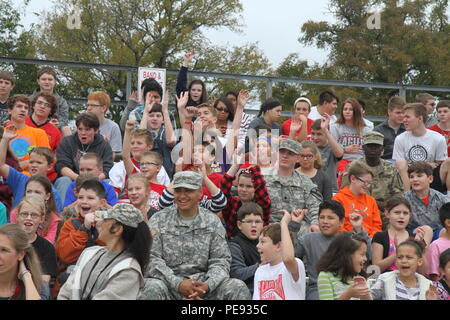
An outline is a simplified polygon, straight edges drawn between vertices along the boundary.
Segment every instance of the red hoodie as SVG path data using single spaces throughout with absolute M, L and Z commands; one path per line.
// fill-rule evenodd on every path
M 344 225 L 339 231 L 352 231 L 353 229 L 349 217 L 352 209 L 360 210 L 363 217 L 363 225 L 370 237 L 373 237 L 375 233 L 382 231 L 382 223 L 381 218 L 378 207 L 376 201 L 373 197 L 369 195 L 364 193 L 359 196 L 355 196 L 350 190 L 348 185 L 340 190 L 332 199 L 337 201 L 341 203 L 344 207 L 345 211 L 345 218 Z

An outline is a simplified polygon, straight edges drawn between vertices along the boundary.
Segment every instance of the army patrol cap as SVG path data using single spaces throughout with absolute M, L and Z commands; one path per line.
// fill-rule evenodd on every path
M 384 145 L 383 140 L 384 142 L 384 135 L 376 131 L 372 131 L 367 133 L 363 136 L 363 145 L 369 144 L 373 144 Z
M 192 171 L 185 171 L 181 172 L 176 172 L 173 178 L 173 187 L 174 189 L 179 188 L 185 188 L 193 190 L 200 189 L 202 186 L 202 182 L 203 178 L 202 175 L 196 172 Z
M 106 211 L 97 211 L 103 219 L 113 219 L 125 225 L 133 228 L 137 228 L 139 223 L 143 221 L 143 217 L 141 212 L 136 208 L 132 205 L 124 203 L 120 203 L 111 208 Z
M 284 149 L 286 149 L 298 155 L 300 154 L 300 151 L 302 147 L 300 143 L 296 141 L 289 139 L 282 139 L 280 143 L 279 150 Z

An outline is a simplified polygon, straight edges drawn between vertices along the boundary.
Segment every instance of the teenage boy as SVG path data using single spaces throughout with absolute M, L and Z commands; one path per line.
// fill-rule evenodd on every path
M 317 279 L 318 275 L 316 269 L 317 263 L 332 241 L 344 224 L 345 218 L 345 210 L 340 202 L 333 200 L 326 200 L 319 205 L 319 224 L 320 232 L 314 233 L 309 233 L 301 237 L 297 237 L 295 246 L 296 250 L 296 257 L 305 260 L 306 272 L 309 279 L 306 291 L 306 300 L 319 300 L 317 285 Z M 351 221 L 353 228 L 353 233 L 360 233 L 369 244 L 370 238 L 362 225 L 363 218 L 358 215 Z M 298 231 L 303 214 L 296 217 L 294 215 L 292 221 L 289 226 L 291 231 L 295 233 Z
M 403 123 L 404 113 L 404 107 L 406 103 L 404 99 L 398 96 L 394 96 L 389 99 L 388 104 L 388 119 L 383 122 L 375 127 L 374 131 L 380 132 L 384 137 L 383 146 L 384 144 L 384 151 L 382 157 L 383 159 L 388 160 L 392 159 L 393 148 L 396 137 L 405 131 L 405 128 Z
M 234 237 L 229 241 L 229 245 L 231 256 L 230 277 L 243 280 L 249 289 L 251 294 L 253 294 L 254 278 L 255 273 L 259 266 L 260 258 L 257 246 L 260 233 L 263 227 L 263 209 L 257 204 L 253 202 L 247 202 L 242 204 L 242 205 L 237 212 L 237 228 L 239 229 Z
M 140 104 L 131 111 L 128 118 L 130 120 L 134 120 L 136 128 L 140 125 L 143 116 L 144 110 L 146 106 L 152 103 L 161 103 L 163 96 L 163 90 L 160 84 L 156 80 L 152 79 L 146 79 L 143 83 L 141 87 L 142 91 L 142 100 L 145 104 Z M 125 127 L 126 121 L 124 121 L 124 131 Z
M 430 187 L 433 180 L 433 169 L 428 163 L 420 161 L 422 162 L 415 162 L 409 165 L 408 172 L 411 188 L 411 190 L 405 192 L 404 196 L 408 199 L 411 204 L 412 210 L 412 215 L 408 227 L 408 231 L 415 233 L 420 232 L 424 233 L 424 239 L 428 245 L 439 237 L 439 231 L 441 230 L 442 226 L 439 220 L 439 210 L 442 206 L 444 204 L 448 202 L 448 198 L 441 193 Z
M 305 268 L 303 262 L 299 259 L 295 257 L 295 253 L 292 236 L 287 226 L 291 222 L 292 218 L 291 214 L 284 210 L 281 222 L 266 226 L 261 232 L 257 247 L 260 254 L 261 262 L 260 266 L 256 271 L 254 278 L 254 287 L 253 300 L 305 300 L 306 280 Z
M 90 174 L 94 176 L 99 179 L 103 172 L 102 161 L 100 157 L 95 153 L 87 153 L 80 158 L 79 169 L 80 175 L 86 174 Z M 99 180 L 105 188 L 106 198 L 108 205 L 113 206 L 117 203 L 117 197 L 114 189 L 109 183 L 104 180 Z M 75 193 L 76 180 L 69 185 L 65 197 L 64 208 L 68 207 L 77 200 Z
M 110 144 L 113 154 L 113 160 L 116 153 L 120 153 L 122 150 L 122 137 L 120 129 L 118 124 L 104 116 L 109 109 L 110 105 L 110 98 L 108 94 L 104 92 L 100 91 L 96 91 L 89 94 L 87 98 L 86 111 L 92 113 L 96 115 L 100 123 L 99 130 L 100 135 L 102 135 L 105 141 L 106 141 Z
M 450 203 L 445 203 L 439 210 L 439 220 L 443 227 L 443 231 L 438 239 L 432 242 L 428 248 L 426 254 L 428 269 L 428 274 L 431 280 L 436 281 L 440 281 L 439 263 L 439 259 L 442 253 L 450 248 Z
M 329 115 L 325 114 L 323 118 L 314 121 L 311 127 L 311 138 L 318 148 L 321 154 L 321 159 L 322 157 L 324 171 L 328 178 L 331 182 L 333 195 L 338 192 L 337 173 L 336 175 L 338 162 L 342 159 L 344 152 L 343 147 L 338 143 L 329 130 L 330 119 L 331 120 Z
M 10 96 L 11 92 L 14 88 L 16 83 L 16 79 L 13 73 L 4 70 L 0 70 L 0 124 L 3 124 L 9 117 L 7 110 L 8 109 L 7 104 L 8 99 Z
M 50 67 L 44 67 L 37 71 L 37 81 L 40 89 L 35 90 L 29 97 L 32 101 L 38 92 L 45 92 L 54 95 L 57 100 L 58 108 L 57 116 L 57 120 L 58 120 L 55 124 L 55 126 L 59 127 L 64 137 L 65 136 L 69 136 L 72 134 L 71 130 L 69 126 L 69 106 L 67 102 L 64 98 L 54 91 L 56 84 L 57 80 L 57 76 L 55 70 Z
M 432 126 L 438 123 L 438 119 L 434 113 L 436 102 L 435 104 L 435 99 L 431 94 L 425 93 L 418 93 L 415 98 L 417 103 L 422 103 L 425 107 L 427 111 L 427 119 L 425 122 L 425 126 L 428 127 Z
M 361 107 L 362 114 L 365 125 L 366 126 L 371 130 L 375 129 L 374 128 L 374 124 L 373 122 L 369 120 L 364 117 L 365 116 L 366 108 L 366 102 L 362 99 L 358 98 L 357 100 Z
M 55 186 L 59 191 L 61 196 L 65 197 L 68 188 L 72 181 L 75 181 L 79 174 L 79 162 L 81 157 L 88 152 L 92 152 L 98 154 L 102 160 L 103 172 L 99 178 L 100 180 L 108 178 L 108 174 L 113 165 L 112 152 L 110 144 L 103 139 L 99 133 L 99 120 L 95 114 L 87 112 L 79 115 L 76 119 L 76 124 L 77 130 L 73 135 L 64 137 L 60 143 L 56 151 L 56 156 L 57 160 L 55 168 L 60 177 L 55 182 Z
M 404 105 L 404 123 L 406 131 L 395 138 L 393 153 L 393 158 L 400 173 L 406 190 L 409 190 L 409 178 L 407 173 L 408 163 L 423 161 L 427 162 L 432 166 L 433 170 L 434 182 L 432 187 L 440 191 L 443 190 L 440 175 L 440 166 L 443 161 L 447 160 L 447 141 L 442 135 L 425 127 L 425 123 L 427 119 L 427 111 L 423 104 L 417 103 Z
M 50 148 L 48 137 L 44 130 L 31 127 L 25 124 L 31 104 L 30 100 L 24 95 L 14 95 L 8 99 L 8 113 L 10 116 L 10 121 L 4 126 L 7 127 L 12 126 L 15 128 L 17 135 L 14 139 L 10 141 L 10 149 L 13 155 L 18 159 L 20 167 L 25 171 L 28 167 L 29 151 L 35 146 L 41 146 Z
M 29 178 L 30 177 L 16 170 L 5 163 L 6 154 L 10 140 L 14 139 L 17 135 L 13 130 L 6 128 L 0 141 L 0 174 L 5 179 L 5 183 L 10 186 L 10 187 L 13 192 L 13 197 L 12 208 L 15 208 L 20 202 L 23 197 L 25 190 L 25 186 Z M 42 174 L 47 176 L 48 171 L 52 169 L 52 165 L 54 161 L 54 154 L 49 148 L 41 147 L 36 147 L 30 151 L 29 170 L 30 174 L 33 176 L 37 174 Z M 56 188 L 52 184 L 52 190 L 55 200 L 55 202 L 58 212 L 62 212 L 62 202 L 59 193 Z
M 331 124 L 337 121 L 337 117 L 334 114 L 338 106 L 339 100 L 338 96 L 332 91 L 327 90 L 320 93 L 319 98 L 319 103 L 317 107 L 312 107 L 310 112 L 308 116 L 309 119 L 316 120 L 321 119 L 326 114 L 330 116 L 330 124 Z

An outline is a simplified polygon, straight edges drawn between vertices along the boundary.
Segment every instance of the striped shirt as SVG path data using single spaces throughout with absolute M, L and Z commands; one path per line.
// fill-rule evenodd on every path
M 209 210 L 215 213 L 219 212 L 227 206 L 227 200 L 223 192 L 220 189 L 219 192 L 210 199 L 206 199 L 202 200 L 199 204 L 200 206 Z M 159 208 L 163 209 L 170 206 L 174 204 L 174 195 L 167 189 L 165 189 L 159 199 Z
M 395 277 L 395 300 L 419 300 L 420 294 L 419 281 L 417 281 L 417 286 L 414 288 L 405 286 L 399 278 L 397 274 Z M 386 277 L 381 276 L 377 280 L 371 287 L 370 290 L 373 300 L 387 300 L 388 298 L 386 295 Z M 390 272 L 395 272 L 394 270 Z
M 353 280 L 350 280 L 348 284 L 343 283 L 341 279 L 337 276 L 330 272 L 325 272 L 320 272 L 317 280 L 317 284 L 319 295 L 319 300 L 335 300 L 341 296 L 352 284 L 353 286 Z M 351 298 L 352 301 L 356 298 Z

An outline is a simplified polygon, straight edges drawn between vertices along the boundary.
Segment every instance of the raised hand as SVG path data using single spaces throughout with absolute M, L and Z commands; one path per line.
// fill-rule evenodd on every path
M 324 113 L 321 119 L 321 129 L 324 130 L 329 130 L 330 121 L 331 117 L 326 113 Z
M 294 222 L 301 223 L 301 222 L 308 213 L 308 209 L 295 209 L 297 210 L 293 210 L 291 216 L 292 214 L 292 219 Z
M 3 139 L 9 141 L 17 137 L 16 127 L 11 123 L 9 123 L 8 126 L 5 126 L 3 135 Z
M 426 299 L 429 300 L 438 300 L 438 292 L 437 287 L 432 284 L 430 284 L 429 288 L 426 292 Z
M 139 102 L 138 99 L 138 92 L 136 91 L 134 91 L 130 94 L 129 99 L 130 100 L 131 100 L 137 103 Z
M 283 216 L 281 220 L 281 223 L 286 223 L 288 225 L 289 223 L 292 219 L 292 217 L 290 213 L 286 210 L 280 210 L 279 213 L 283 214 Z
M 127 120 L 125 128 L 125 131 L 127 131 L 131 132 L 134 128 L 135 126 L 135 122 L 137 121 L 133 120 Z
M 179 97 L 177 96 L 176 95 L 177 107 L 180 109 L 184 109 L 186 106 L 189 99 L 189 92 L 187 91 L 183 91 L 185 92 L 181 92 Z
M 303 123 L 300 117 L 300 115 L 296 114 L 292 117 L 292 119 L 290 128 L 290 132 L 294 132 L 294 133 L 301 129 Z
M 191 50 L 191 52 L 188 52 L 184 55 L 183 60 L 183 66 L 186 67 L 187 67 L 190 62 L 191 62 L 194 57 L 195 53 L 194 54 L 194 50 Z
M 238 95 L 237 102 L 237 107 L 239 107 L 244 108 L 247 103 L 250 97 L 249 94 L 250 93 L 246 90 L 240 90 Z

